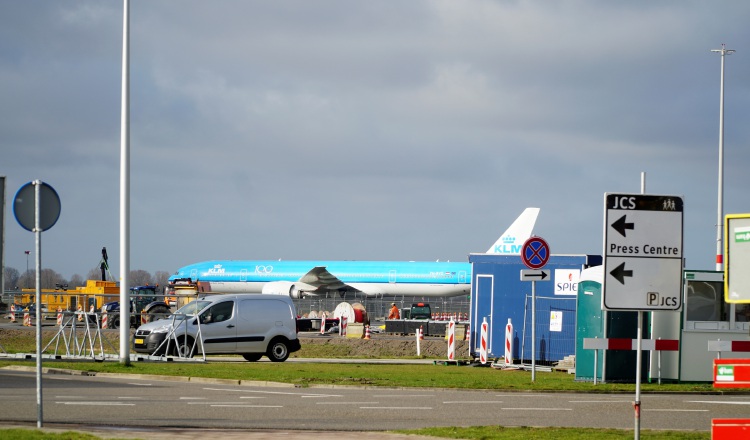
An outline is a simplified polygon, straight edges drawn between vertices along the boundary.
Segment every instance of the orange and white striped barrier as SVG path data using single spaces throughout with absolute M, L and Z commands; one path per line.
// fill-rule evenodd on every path
M 63 316 L 62 309 L 59 307 L 58 306 L 56 313 L 57 311 L 56 320 L 56 324 L 61 327 L 63 324 Z
M 487 364 L 487 346 L 488 324 L 486 318 L 483 318 L 483 321 L 481 325 L 480 338 L 480 346 L 479 357 L 482 364 Z
M 455 360 L 455 323 L 453 319 L 451 319 L 448 324 L 448 352 L 447 354 L 448 360 L 452 361 Z
M 11 303 L 10 310 L 10 322 L 12 323 L 16 323 L 15 314 L 15 306 L 12 304 Z
M 77 320 L 80 322 L 84 321 L 83 320 L 83 310 L 81 305 L 79 305 L 77 309 Z
M 465 339 L 469 345 L 470 347 L 470 342 L 469 344 L 471 334 L 470 329 L 470 323 L 467 323 L 466 326 Z
M 101 328 L 103 329 L 107 329 L 108 327 L 108 320 L 106 308 L 105 310 L 104 307 L 101 313 Z
M 513 327 L 510 317 L 506 326 L 505 337 L 505 346 L 504 361 L 505 365 L 511 365 L 513 362 L 513 357 L 512 353 L 513 345 Z
M 368 340 L 371 339 L 370 326 L 366 324 L 365 329 L 364 339 Z
M 423 326 L 420 325 L 420 326 L 418 330 L 418 336 L 420 340 L 424 340 L 424 335 Z
M 420 327 L 416 329 L 416 334 L 415 332 L 416 338 L 416 349 L 418 358 L 421 354 L 421 348 L 420 344 L 421 338 L 421 332 L 422 330 L 421 325 Z
M 141 313 L 140 318 L 141 325 L 148 323 L 148 318 L 144 311 L 142 309 Z
M 31 318 L 28 309 L 26 309 L 24 310 L 23 321 L 23 326 L 31 326 Z
M 325 334 L 325 327 L 326 319 L 326 315 L 327 314 L 323 313 L 321 319 L 321 329 L 320 333 L 323 334 Z
M 91 305 L 90 307 L 89 314 L 95 314 L 95 309 L 94 305 Z

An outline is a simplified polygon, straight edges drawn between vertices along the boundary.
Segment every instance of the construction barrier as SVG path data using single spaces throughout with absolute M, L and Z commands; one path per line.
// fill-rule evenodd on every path
M 620 338 L 583 338 L 583 349 L 594 349 L 594 385 L 598 384 L 596 372 L 598 368 L 598 350 L 637 350 L 638 339 Z M 658 382 L 661 385 L 661 351 L 679 351 L 679 340 L 653 339 L 641 339 L 641 351 L 658 351 L 658 356 L 657 365 L 659 365 L 657 374 Z
M 79 305 L 77 309 L 77 319 L 79 322 L 83 322 L 83 310 L 81 305 Z
M 28 310 L 24 310 L 23 321 L 23 326 L 31 326 L 31 318 Z
M 101 328 L 103 329 L 107 329 L 108 327 L 108 320 L 107 313 L 106 309 L 102 308 L 103 309 L 101 313 Z
M 447 354 L 448 360 L 452 361 L 455 360 L 455 323 L 452 318 L 448 324 L 448 352 Z
M 15 306 L 12 304 L 11 303 L 10 310 L 10 322 L 12 323 L 16 323 L 15 314 Z
M 370 328 L 370 326 L 366 324 L 365 329 L 364 339 L 368 340 L 371 339 Z
M 487 357 L 488 349 L 487 345 L 488 329 L 488 324 L 486 318 L 483 318 L 483 321 L 481 325 L 480 338 L 480 363 L 485 364 L 487 363 Z
M 323 313 L 321 319 L 321 327 L 320 332 L 321 334 L 325 334 L 326 315 L 327 314 Z
M 708 341 L 708 351 L 717 352 L 717 359 L 721 359 L 721 352 L 750 352 L 750 341 L 725 341 L 718 340 L 714 341 Z
M 513 327 L 510 317 L 506 326 L 505 339 L 505 346 L 504 361 L 505 365 L 509 365 L 513 364 L 513 357 L 512 353 L 513 343 Z
M 58 307 L 56 312 L 57 312 L 56 320 L 56 324 L 59 328 L 60 327 L 63 325 L 63 313 L 61 307 Z

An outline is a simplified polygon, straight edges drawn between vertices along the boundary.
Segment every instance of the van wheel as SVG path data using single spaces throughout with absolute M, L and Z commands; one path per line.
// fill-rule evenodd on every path
M 242 355 L 245 360 L 251 362 L 255 362 L 259 360 L 262 356 L 262 354 L 254 353 L 247 353 Z
M 195 353 L 194 346 L 193 348 L 194 343 L 193 339 L 189 337 L 185 338 L 184 337 L 178 339 L 176 346 L 172 351 L 174 356 L 185 358 L 192 358 Z
M 282 339 L 274 339 L 268 347 L 267 353 L 267 357 L 273 362 L 282 362 L 286 360 L 289 356 L 289 349 L 286 341 Z

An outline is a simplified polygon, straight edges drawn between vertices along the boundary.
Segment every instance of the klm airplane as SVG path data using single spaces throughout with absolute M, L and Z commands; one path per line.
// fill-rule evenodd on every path
M 214 260 L 192 264 L 181 268 L 169 279 L 168 291 L 189 289 L 199 293 L 207 292 L 222 293 L 255 293 L 288 295 L 295 299 L 331 293 L 361 295 L 371 297 L 400 296 L 446 297 L 470 294 L 471 264 L 456 262 L 372 261 L 299 261 L 267 260 L 254 261 L 236 260 Z M 539 208 L 527 208 L 486 252 L 490 254 L 520 255 L 522 245 L 531 235 L 539 212 Z

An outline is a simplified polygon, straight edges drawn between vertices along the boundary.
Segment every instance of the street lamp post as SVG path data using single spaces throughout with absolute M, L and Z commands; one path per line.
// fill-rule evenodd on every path
M 27 268 L 24 279 L 25 280 L 26 288 L 30 287 L 29 286 L 28 284 L 29 262 L 29 255 L 31 251 L 27 251 L 29 250 L 25 251 L 26 257 L 26 268 Z
M 723 213 L 723 185 L 724 151 L 724 76 L 725 56 L 734 53 L 735 50 L 726 49 L 724 43 L 721 49 L 710 50 L 721 55 L 721 69 L 720 92 L 720 117 L 719 140 L 719 161 L 718 184 L 718 198 L 717 221 L 717 230 L 716 239 L 717 243 L 716 252 L 716 271 L 723 271 L 723 252 L 722 245 Z

